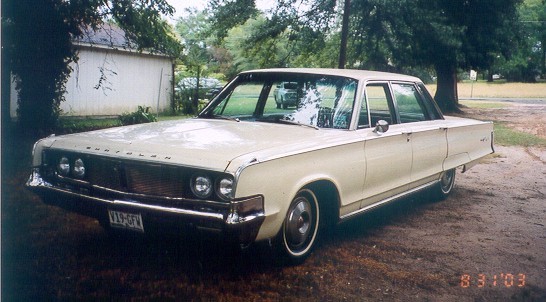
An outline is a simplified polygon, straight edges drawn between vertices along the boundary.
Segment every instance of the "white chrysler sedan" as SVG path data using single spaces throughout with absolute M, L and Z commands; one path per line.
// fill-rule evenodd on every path
M 493 126 L 491 122 L 443 116 L 419 78 L 396 74 L 355 70 L 315 69 L 269 69 L 243 72 L 225 87 L 196 118 L 123 127 L 70 135 L 48 137 L 36 143 L 33 152 L 33 169 L 26 186 L 42 197 L 44 202 L 96 218 L 106 228 L 148 233 L 158 229 L 179 232 L 214 232 L 233 242 L 247 244 L 257 241 L 269 241 L 284 260 L 293 263 L 301 262 L 310 254 L 320 234 L 325 228 L 386 203 L 425 189 L 432 190 L 438 198 L 444 198 L 452 191 L 456 168 L 462 166 L 464 172 L 481 158 L 493 152 Z M 297 96 L 296 105 L 277 107 L 273 90 L 282 83 L 295 83 Z

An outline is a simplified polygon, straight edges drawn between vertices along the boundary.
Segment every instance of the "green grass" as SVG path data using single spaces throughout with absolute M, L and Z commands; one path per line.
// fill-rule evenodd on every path
M 475 98 L 479 97 L 500 98 L 537 98 L 542 99 L 546 98 L 546 82 L 538 83 L 517 83 L 495 82 L 491 83 L 485 82 L 475 82 L 474 84 L 467 82 L 460 82 L 457 84 L 458 88 L 458 95 L 460 99 L 468 98 L 471 96 Z M 433 96 L 437 88 L 436 84 L 430 84 L 426 87 Z
M 82 132 L 95 130 L 115 127 L 122 126 L 121 122 L 117 117 L 107 118 L 95 118 L 91 117 L 85 118 L 65 117 L 61 117 L 58 124 L 57 129 L 57 134 L 65 134 Z M 187 115 L 162 115 L 157 117 L 157 121 L 165 121 L 185 119 L 191 117 Z
M 74 133 L 94 130 L 114 127 L 121 126 L 121 121 L 117 118 L 79 118 L 65 117 L 61 117 L 58 124 L 57 128 L 58 132 L 63 134 L 68 133 Z
M 476 101 L 464 100 L 460 100 L 459 102 L 460 104 L 470 108 L 481 109 L 497 109 L 504 108 L 512 106 L 511 104 L 506 102 L 486 101 Z
M 516 130 L 510 128 L 503 123 L 497 121 L 494 125 L 495 139 L 495 143 L 500 145 L 507 146 L 519 146 L 528 147 L 532 146 L 539 147 L 546 147 L 546 139 L 541 138 L 532 134 L 531 134 Z
M 194 117 L 191 115 L 161 115 L 157 117 L 157 120 L 158 122 L 163 121 L 180 120 L 189 118 Z

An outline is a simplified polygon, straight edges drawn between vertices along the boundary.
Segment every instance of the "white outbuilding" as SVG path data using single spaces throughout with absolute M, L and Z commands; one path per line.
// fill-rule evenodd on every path
M 170 108 L 173 95 L 173 59 L 166 55 L 144 51 L 138 52 L 126 38 L 124 33 L 120 28 L 113 25 L 104 25 L 98 30 L 94 31 L 90 29 L 86 30 L 84 37 L 73 40 L 73 45 L 77 49 L 79 58 L 78 63 L 70 63 L 73 70 L 66 84 L 66 90 L 65 101 L 61 103 L 62 115 L 69 116 L 110 116 L 136 111 L 139 106 L 151 107 L 153 113 L 166 111 Z M 16 118 L 17 102 L 17 95 L 12 83 L 10 115 Z

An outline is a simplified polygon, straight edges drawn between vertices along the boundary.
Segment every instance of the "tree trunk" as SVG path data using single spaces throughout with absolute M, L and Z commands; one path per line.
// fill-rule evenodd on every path
M 437 75 L 437 88 L 435 96 L 435 100 L 442 111 L 442 112 L 447 113 L 460 112 L 458 100 L 457 85 L 457 78 L 456 67 L 450 64 L 437 64 L 435 67 Z
M 196 83 L 195 92 L 193 100 L 193 112 L 195 115 L 198 111 L 199 97 L 199 91 L 201 72 L 201 67 L 199 64 L 197 67 Z
M 491 72 L 489 69 L 487 77 L 487 82 L 492 82 L 494 81 L 493 76 L 492 70 Z
M 542 41 L 542 56 L 540 64 L 542 74 L 541 75 L 543 79 L 546 78 L 546 39 L 545 39 L 543 40 Z
M 344 9 L 342 23 L 341 41 L 339 58 L 338 67 L 340 69 L 344 69 L 346 64 L 347 58 L 347 51 L 349 24 L 350 4 L 350 0 L 345 0 L 344 3 Z
M 9 60 L 7 56 L 7 51 L 3 49 L 2 51 L 1 58 L 2 62 L 1 67 L 1 109 L 1 121 L 2 121 L 1 125 L 2 137 L 6 137 L 7 130 L 11 124 L 11 120 L 10 111 L 11 104 L 10 100 L 11 96 L 11 70 L 9 66 Z
M 170 84 L 171 98 L 170 96 L 171 110 L 174 115 L 175 114 L 177 113 L 177 108 L 175 94 L 175 65 L 176 67 L 175 63 L 174 58 L 171 63 L 171 76 L 172 76 Z

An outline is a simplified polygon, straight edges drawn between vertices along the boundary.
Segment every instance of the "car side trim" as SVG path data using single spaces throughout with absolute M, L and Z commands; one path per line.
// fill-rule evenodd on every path
M 340 216 L 340 222 L 353 218 L 359 215 L 369 211 L 375 208 L 380 206 L 402 198 L 419 191 L 424 190 L 433 186 L 437 184 L 440 180 L 436 180 L 419 186 L 409 190 L 390 197 L 382 200 L 353 212 Z

